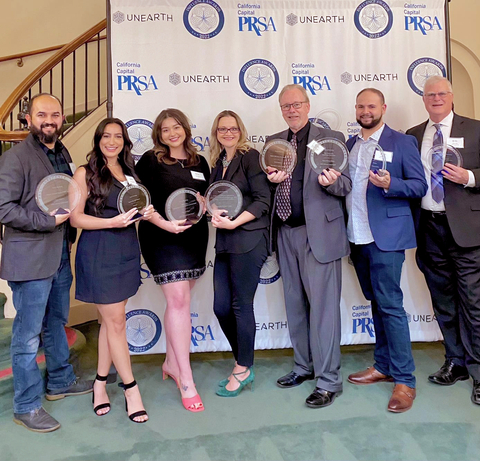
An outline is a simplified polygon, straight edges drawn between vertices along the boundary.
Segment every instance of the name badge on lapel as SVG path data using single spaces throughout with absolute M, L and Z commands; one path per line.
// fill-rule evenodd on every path
M 464 148 L 464 139 L 463 137 L 459 138 L 455 138 L 452 137 L 448 138 L 447 144 L 453 147 L 458 148 Z
M 384 157 L 385 155 L 385 160 L 387 163 L 391 163 L 393 160 L 393 152 L 389 151 L 383 151 Z M 377 150 L 376 149 L 374 159 L 377 160 L 383 160 L 383 157 L 381 153 Z
M 192 171 L 191 170 L 191 174 L 193 179 L 198 180 L 205 181 L 205 178 L 203 173 L 202 172 Z

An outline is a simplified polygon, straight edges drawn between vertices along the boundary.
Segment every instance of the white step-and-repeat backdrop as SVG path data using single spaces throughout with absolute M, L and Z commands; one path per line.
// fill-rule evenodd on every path
M 348 138 L 359 131 L 354 112 L 355 95 L 364 87 L 376 87 L 385 93 L 387 105 L 386 122 L 394 129 L 405 130 L 427 118 L 421 97 L 424 80 L 431 75 L 446 75 L 446 56 L 444 0 L 424 0 L 417 2 L 370 0 L 265 1 L 201 0 L 110 0 L 110 13 L 113 101 L 114 115 L 125 121 L 134 144 L 134 152 L 138 158 L 152 146 L 151 131 L 155 118 L 162 109 L 175 106 L 190 117 L 194 143 L 203 156 L 209 157 L 209 135 L 212 122 L 217 113 L 225 109 L 235 110 L 243 119 L 253 146 L 261 150 L 266 136 L 286 128 L 278 103 L 278 93 L 285 84 L 298 83 L 307 90 L 311 103 L 311 120 L 323 126 L 342 131 Z M 162 330 L 165 301 L 160 287 L 156 286 L 147 267 L 142 265 L 142 288 L 127 304 L 127 334 L 132 354 L 165 352 L 165 340 Z M 269 261 L 264 269 L 255 300 L 257 328 L 256 347 L 260 349 L 290 347 L 281 280 L 275 260 Z M 213 291 L 214 231 L 211 230 L 206 272 L 194 288 L 191 307 L 192 335 L 190 349 L 194 352 L 229 350 L 229 346 L 213 314 Z M 413 341 L 433 341 L 441 338 L 423 277 L 414 264 L 414 250 L 409 250 L 402 276 L 405 308 L 407 312 Z M 345 258 L 343 262 L 342 319 L 342 344 L 372 343 L 375 336 L 369 303 L 363 298 L 353 269 Z

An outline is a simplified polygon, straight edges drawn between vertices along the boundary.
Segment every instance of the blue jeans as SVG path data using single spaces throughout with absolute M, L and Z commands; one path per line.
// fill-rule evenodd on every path
M 374 242 L 366 245 L 351 245 L 351 257 L 365 298 L 371 302 L 376 341 L 374 355 L 375 362 L 374 367 L 381 373 L 393 377 L 396 384 L 404 384 L 415 389 L 415 378 L 413 374 L 415 367 L 411 347 L 410 335 L 406 313 L 403 307 L 403 295 L 400 285 L 402 266 L 405 259 L 405 254 L 404 250 L 394 251 L 381 251 Z
M 69 348 L 64 327 L 67 323 L 69 311 L 69 292 L 73 280 L 68 255 L 64 254 L 59 268 L 55 274 L 45 279 L 20 282 L 8 282 L 13 294 L 13 303 L 17 312 L 12 328 L 11 354 L 14 383 L 14 413 L 27 413 L 41 407 L 41 401 L 44 391 L 43 381 L 36 360 L 42 332 L 43 345 L 46 360 L 47 376 L 47 389 L 51 390 L 67 388 L 75 381 L 75 375 L 72 366 L 68 363 L 69 355 Z

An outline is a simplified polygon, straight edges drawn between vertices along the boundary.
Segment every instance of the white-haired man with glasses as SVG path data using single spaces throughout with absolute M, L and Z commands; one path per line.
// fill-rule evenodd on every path
M 423 100 L 429 116 L 427 121 L 408 130 L 407 133 L 417 138 L 429 187 L 427 193 L 421 202 L 417 227 L 417 263 L 424 274 L 431 296 L 434 311 L 444 338 L 446 360 L 440 369 L 428 377 L 429 381 L 435 384 L 447 386 L 473 377 L 472 402 L 480 405 L 480 121 L 460 116 L 453 112 L 453 93 L 451 84 L 445 77 L 435 76 L 428 79 L 424 86 Z M 463 166 L 440 162 L 439 171 L 435 171 L 434 160 L 428 158 L 433 146 L 446 144 L 457 149 L 463 160 Z
M 277 380 L 278 386 L 284 388 L 296 387 L 307 380 L 316 379 L 316 387 L 306 400 L 307 406 L 314 408 L 329 406 L 342 391 L 342 378 L 340 370 L 340 327 L 341 258 L 349 253 L 344 210 L 344 198 L 352 189 L 350 177 L 332 169 L 324 169 L 320 176 L 310 166 L 306 158 L 308 144 L 326 137 L 332 137 L 344 142 L 343 133 L 326 129 L 309 122 L 310 101 L 303 86 L 291 84 L 284 87 L 279 96 L 280 110 L 289 128 L 268 138 L 289 141 L 297 153 L 297 164 L 291 174 L 276 170 L 270 171 L 268 178 L 276 187 L 274 203 L 272 209 L 272 227 L 278 236 L 276 246 L 283 283 L 289 332 L 294 352 L 294 365 L 291 372 Z

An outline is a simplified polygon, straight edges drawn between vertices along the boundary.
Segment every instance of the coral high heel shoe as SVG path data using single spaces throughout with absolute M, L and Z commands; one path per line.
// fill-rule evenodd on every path
M 182 398 L 182 403 L 185 409 L 192 412 L 199 412 L 204 411 L 204 407 L 201 398 L 198 393 L 193 397 L 189 398 Z
M 169 376 L 172 380 L 173 379 L 177 386 L 177 388 L 180 388 L 179 383 L 176 377 L 172 374 L 162 369 L 163 380 L 165 381 Z

